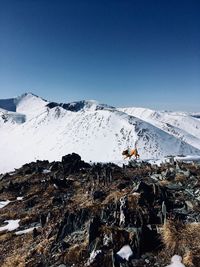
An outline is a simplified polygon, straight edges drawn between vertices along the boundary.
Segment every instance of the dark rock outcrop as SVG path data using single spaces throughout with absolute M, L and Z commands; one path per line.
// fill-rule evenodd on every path
M 88 266 L 93 267 L 140 267 L 166 266 L 170 258 L 173 254 L 191 255 L 192 264 L 200 265 L 198 235 L 200 228 L 200 166 L 196 164 L 187 164 L 183 163 L 175 164 L 163 164 L 159 166 L 153 166 L 142 162 L 130 164 L 121 168 L 113 164 L 95 164 L 91 165 L 82 161 L 80 156 L 74 153 L 63 157 L 61 162 L 38 161 L 26 164 L 19 169 L 0 180 L 0 188 L 2 205 L 9 199 L 9 204 L 0 209 L 0 227 L 6 225 L 6 220 L 19 220 L 19 228 L 10 233 L 5 231 L 0 233 L 0 258 L 3 267 L 8 266 L 16 266 L 14 259 L 19 258 L 30 266 L 47 266 L 56 267 L 63 264 L 67 266 L 84 267 Z M 125 246 L 129 247 L 132 252 L 130 257 L 122 257 L 118 252 Z M 16 234 L 17 230 L 21 231 L 31 229 L 31 233 Z M 179 239 L 181 238 L 180 231 L 184 232 L 185 241 L 181 243 Z

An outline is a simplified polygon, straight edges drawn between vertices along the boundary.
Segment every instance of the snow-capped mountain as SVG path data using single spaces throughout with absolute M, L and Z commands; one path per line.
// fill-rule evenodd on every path
M 81 101 L 65 104 L 60 104 L 53 102 L 49 102 L 35 95 L 29 93 L 16 98 L 4 100 L 0 100 L 0 147 L 1 151 L 0 172 L 6 172 L 18 167 L 25 163 L 39 159 L 60 160 L 63 155 L 74 152 L 78 153 L 86 161 L 118 161 L 122 159 L 122 151 L 128 147 L 133 147 L 136 143 L 141 158 L 161 158 L 167 155 L 189 154 L 191 155 L 200 154 L 200 135 L 198 130 L 200 126 L 200 120 L 197 119 L 190 115 L 177 113 L 173 114 L 164 112 L 157 113 L 146 109 L 141 110 L 133 108 L 124 109 L 120 109 L 93 101 Z

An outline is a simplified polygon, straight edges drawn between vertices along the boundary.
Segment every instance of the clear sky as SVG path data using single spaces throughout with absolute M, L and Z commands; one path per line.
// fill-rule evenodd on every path
M 158 109 L 200 111 L 200 0 L 194 0 L 53 0 L 0 0 L 0 98 L 7 98 L 19 95 L 25 92 L 32 92 L 49 100 L 61 102 L 67 102 L 85 99 L 94 99 L 100 102 L 116 106 L 140 106 Z

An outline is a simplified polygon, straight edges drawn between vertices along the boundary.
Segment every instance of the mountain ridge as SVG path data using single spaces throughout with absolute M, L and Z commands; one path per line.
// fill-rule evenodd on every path
M 132 110 L 119 109 L 105 104 L 101 104 L 93 100 L 85 100 L 62 104 L 45 100 L 28 92 L 17 99 L 16 112 L 5 110 L 0 110 L 0 150 L 4 151 L 0 165 L 0 172 L 4 172 L 19 167 L 25 163 L 33 161 L 38 159 L 59 160 L 63 155 L 74 152 L 80 154 L 85 161 L 118 162 L 124 162 L 121 154 L 124 149 L 137 145 L 141 159 L 158 158 L 163 158 L 168 155 L 178 155 L 182 154 L 187 155 L 200 155 L 200 139 L 195 130 L 195 124 L 193 127 L 193 135 L 175 125 L 171 125 L 166 121 L 162 122 L 158 120 L 157 115 L 161 116 L 163 113 L 156 113 L 152 110 L 153 118 L 150 119 Z M 188 123 L 190 116 L 185 115 L 187 119 L 185 123 Z M 193 119 L 198 122 L 196 126 L 200 124 L 199 119 Z M 146 113 L 150 112 L 146 109 Z M 180 119 L 179 115 L 176 119 Z

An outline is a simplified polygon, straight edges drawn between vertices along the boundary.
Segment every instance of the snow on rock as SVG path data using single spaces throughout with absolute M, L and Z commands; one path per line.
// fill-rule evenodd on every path
M 125 196 L 123 197 L 121 197 L 120 200 L 120 223 L 119 221 L 120 226 L 124 226 L 125 225 L 125 221 L 126 219 L 124 211 L 126 210 L 127 206 L 127 197 Z
M 126 259 L 128 262 L 129 258 L 133 255 L 133 252 L 129 245 L 126 245 L 122 247 L 117 253 L 117 255 L 119 255 L 122 259 Z
M 12 201 L 6 200 L 8 201 L 0 201 L 0 209 L 4 207 L 10 203 Z
M 100 250 L 95 250 L 95 249 L 91 252 L 90 257 L 87 263 L 87 266 L 91 266 L 89 265 L 92 264 L 98 255 L 102 253 L 102 251 Z
M 171 259 L 171 264 L 166 266 L 167 267 L 185 267 L 185 265 L 181 263 L 182 259 L 182 257 L 178 255 L 174 255 Z
M 23 200 L 23 197 L 17 197 L 17 199 L 18 201 Z
M 0 232 L 2 231 L 9 230 L 7 231 L 12 231 L 18 228 L 19 226 L 19 224 L 20 220 L 18 219 L 16 220 L 7 220 L 3 222 L 8 224 L 7 225 L 0 227 Z

